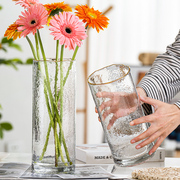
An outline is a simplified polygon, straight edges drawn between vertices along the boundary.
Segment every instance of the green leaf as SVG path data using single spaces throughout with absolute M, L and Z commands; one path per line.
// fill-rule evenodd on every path
M 0 112 L 0 120 L 2 118 L 2 114 Z
M 3 131 L 1 127 L 0 128 L 0 139 L 3 139 Z
M 30 59 L 27 59 L 25 64 L 33 64 L 33 58 L 28 58 Z
M 3 47 L 1 47 L 1 50 L 5 51 L 6 53 L 7 51 L 7 49 Z
M 52 10 L 49 16 L 53 16 L 57 14 L 59 14 L 59 12 L 63 12 L 64 11 L 60 8 L 56 8 L 55 10 Z
M 18 58 L 13 58 L 15 59 L 7 59 L 9 60 L 4 59 L 0 59 L 0 66 L 2 64 L 12 66 L 15 70 L 19 70 L 18 69 L 16 65 L 19 64 L 26 64 L 24 63 L 23 62 L 22 60 Z
M 9 47 L 14 48 L 20 51 L 22 51 L 22 50 L 20 46 L 20 45 L 13 43 L 9 43 Z
M 8 64 L 5 64 L 11 66 L 16 70 L 18 70 L 17 66 L 13 63 L 12 62 Z
M 15 59 L 11 59 L 7 60 L 7 62 L 12 63 L 23 64 L 23 61 L 22 60 L 18 58 L 13 58 Z
M 0 64 L 7 64 L 6 60 L 4 59 L 0 59 Z
M 3 39 L 2 37 L 1 43 L 3 44 L 7 44 L 5 43 L 9 44 L 13 42 L 13 39 L 12 38 L 8 40 L 5 36 Z
M 2 105 L 0 103 L 0 109 L 2 109 Z
M 9 59 L 5 60 L 7 59 L 1 59 L 0 57 L 0 64 L 5 64 L 9 65 L 13 63 L 19 64 L 23 64 L 23 61 L 22 60 L 18 58 Z
M 7 122 L 2 122 L 4 123 L 0 123 L 1 128 L 7 131 L 14 129 L 13 128 L 11 124 Z
M 2 8 L 2 6 L 0 6 L 0 11 Z

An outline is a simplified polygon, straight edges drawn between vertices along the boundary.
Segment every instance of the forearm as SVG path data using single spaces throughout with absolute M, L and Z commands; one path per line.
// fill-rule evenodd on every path
M 142 102 L 142 106 L 146 115 L 147 115 L 152 113 L 152 109 L 150 105 L 148 104 L 146 104 Z M 141 87 L 137 87 L 136 89 L 138 94 L 138 96 L 145 97 L 147 97 L 146 91 Z M 180 100 L 176 102 L 174 104 L 180 111 Z
M 145 115 L 148 115 L 152 113 L 152 109 L 151 105 L 147 104 L 143 102 L 142 101 L 142 105 L 144 112 Z M 147 97 L 147 94 L 145 90 L 141 87 L 137 87 L 136 89 L 138 94 L 138 96 L 145 97 Z
M 148 97 L 150 97 L 154 99 L 160 100 L 164 102 L 170 102 L 173 97 L 180 91 L 180 48 L 179 50 L 180 44 L 180 31 L 175 40 L 175 42 L 168 46 L 167 45 L 166 53 L 162 54 L 157 57 L 149 71 L 145 75 L 137 86 L 138 87 L 140 87 L 144 89 Z
M 140 87 L 138 87 L 136 88 L 138 95 L 141 95 L 143 97 L 147 97 L 147 95 L 144 89 Z

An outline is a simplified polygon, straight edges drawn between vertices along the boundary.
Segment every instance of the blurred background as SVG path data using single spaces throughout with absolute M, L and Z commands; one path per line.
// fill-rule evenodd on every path
M 91 95 L 87 85 L 87 77 L 94 71 L 105 66 L 115 63 L 129 65 L 131 68 L 135 85 L 149 68 L 157 55 L 166 51 L 166 46 L 172 43 L 179 31 L 180 23 L 180 13 L 179 9 L 180 5 L 180 0 L 135 0 L 102 0 L 86 0 L 64 0 L 65 3 L 69 4 L 73 7 L 78 4 L 87 4 L 101 11 L 110 19 L 108 28 L 98 33 L 93 29 L 88 29 L 88 38 L 83 42 L 83 46 L 79 50 L 76 58 L 77 64 L 77 104 L 76 127 L 76 143 L 79 144 L 89 143 L 94 144 L 103 142 L 104 137 L 101 125 L 98 120 L 98 116 L 95 112 L 95 106 Z M 2 107 L 0 111 L 2 115 L 0 123 L 4 121 L 12 123 L 13 129 L 4 132 L 4 136 L 0 141 L 0 151 L 15 152 L 31 152 L 31 141 L 32 131 L 31 127 L 32 121 L 32 65 L 26 64 L 17 64 L 17 71 L 12 65 L 6 65 L 0 62 L 0 103 Z M 11 0 L 0 1 L 1 10 L 0 11 L 0 38 L 2 39 L 7 27 L 15 21 L 24 9 Z M 23 50 L 18 52 L 17 48 L 8 47 L 7 53 L 2 48 L 2 41 L 0 45 L 0 60 L 5 59 L 9 59 L 20 58 L 23 62 L 32 57 L 30 48 L 25 38 L 16 39 L 14 43 L 18 44 Z M 51 36 L 47 36 L 46 32 L 41 32 L 46 51 L 47 57 L 54 57 L 55 45 Z M 175 137 L 173 143 L 165 148 L 170 148 L 173 155 L 178 146 L 178 138 Z M 47 3 L 60 2 L 56 0 L 39 0 L 43 4 Z M 65 51 L 65 57 L 71 57 L 71 52 Z M 180 99 L 178 95 L 175 99 Z

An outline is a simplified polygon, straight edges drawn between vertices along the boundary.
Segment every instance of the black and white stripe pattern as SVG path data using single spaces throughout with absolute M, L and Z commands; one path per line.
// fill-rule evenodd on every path
M 146 74 L 141 81 L 137 86 L 143 88 L 146 92 L 148 97 L 152 97 L 151 98 L 160 100 L 164 102 L 170 102 L 173 97 L 180 91 L 180 30 L 179 33 L 176 38 L 174 43 L 168 46 L 167 45 L 166 53 L 159 55 L 154 62 L 151 68 Z M 146 115 L 152 113 L 151 107 L 149 105 L 145 104 L 143 106 Z M 175 103 L 180 109 L 180 100 Z

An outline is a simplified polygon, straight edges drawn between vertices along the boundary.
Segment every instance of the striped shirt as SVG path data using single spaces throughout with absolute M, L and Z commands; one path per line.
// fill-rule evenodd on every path
M 180 30 L 179 33 L 176 37 L 175 42 L 168 46 L 167 45 L 166 53 L 159 55 L 158 55 L 151 68 L 146 74 L 141 81 L 136 87 L 140 87 L 144 89 L 148 97 L 159 100 L 165 102 L 170 102 L 173 97 L 180 91 Z M 143 107 L 146 115 L 152 113 L 151 105 L 144 104 Z M 180 100 L 174 103 L 174 104 L 178 106 L 180 109 Z

